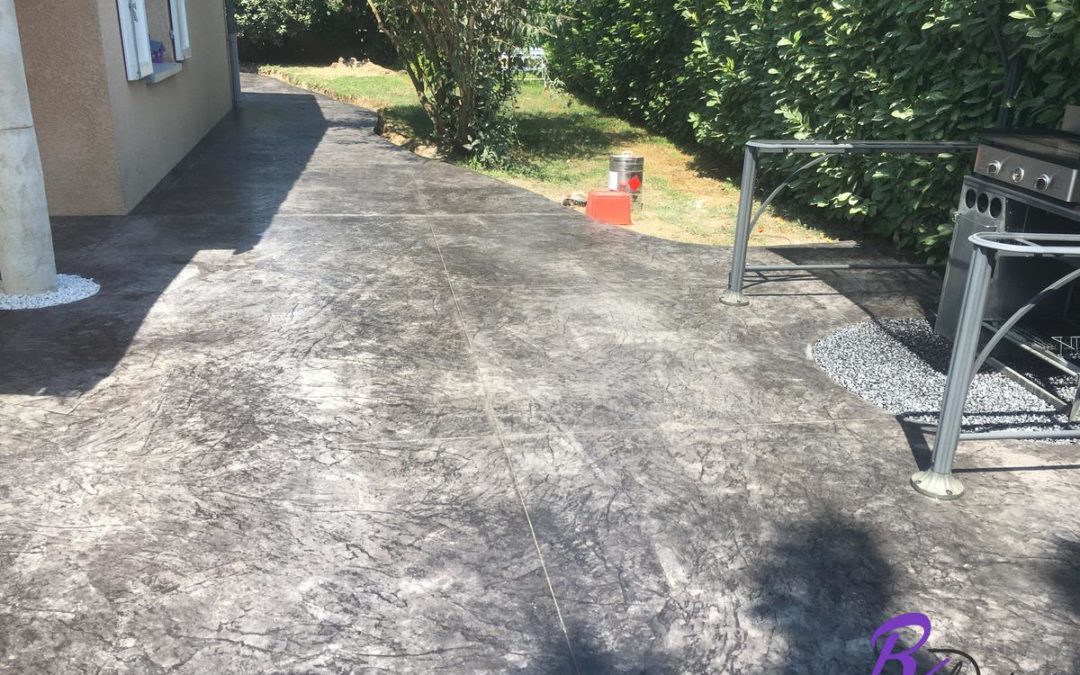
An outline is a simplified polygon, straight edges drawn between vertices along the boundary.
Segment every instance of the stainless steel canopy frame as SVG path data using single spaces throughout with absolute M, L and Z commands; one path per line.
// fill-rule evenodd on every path
M 882 269 L 899 269 L 926 268 L 923 264 L 829 264 L 747 265 L 749 239 L 754 227 L 766 209 L 779 194 L 799 173 L 822 163 L 834 155 L 865 154 L 935 154 L 976 150 L 977 144 L 972 142 L 934 141 L 874 141 L 858 140 L 844 141 L 812 140 L 750 140 L 745 146 L 735 238 L 728 288 L 720 300 L 726 305 L 744 306 L 750 303 L 743 293 L 746 272 Z M 797 168 L 768 195 L 758 210 L 753 213 L 753 197 L 760 154 L 807 154 L 818 155 Z
M 983 328 L 983 316 L 993 268 L 999 257 L 1034 258 L 1080 258 L 1080 234 L 1055 234 L 1000 232 L 979 232 L 968 237 L 974 248 L 965 288 L 945 385 L 943 401 L 934 442 L 931 468 L 915 473 L 911 478 L 911 485 L 921 494 L 941 500 L 957 499 L 964 493 L 964 486 L 952 472 L 958 442 L 966 440 L 1080 438 L 1080 430 L 1056 429 L 1040 431 L 1005 430 L 962 434 L 962 418 L 965 404 L 973 378 L 993 350 L 1016 324 L 1036 306 L 1056 291 L 1080 277 L 1080 267 L 1069 272 L 1035 295 L 1000 326 L 981 351 L 977 353 L 980 338 Z

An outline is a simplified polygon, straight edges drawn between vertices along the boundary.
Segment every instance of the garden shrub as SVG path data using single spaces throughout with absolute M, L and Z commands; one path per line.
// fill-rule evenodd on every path
M 393 45 L 416 90 L 420 104 L 431 121 L 439 150 L 447 156 L 464 157 L 485 166 L 499 166 L 507 161 L 516 148 L 515 124 L 511 107 L 522 79 L 508 61 L 514 50 L 530 43 L 549 16 L 548 0 L 368 0 L 380 28 Z
M 393 50 L 380 34 L 374 17 L 365 0 L 236 0 L 235 4 L 240 37 L 240 53 L 242 59 L 249 62 L 298 63 L 329 63 L 341 57 L 352 57 L 387 62 L 393 59 Z
M 1065 103 L 1080 103 L 1080 8 L 1073 2 L 1018 3 L 1001 0 L 899 0 L 887 3 L 868 0 L 784 0 L 739 2 L 735 0 L 586 0 L 566 4 L 564 11 L 570 18 L 552 41 L 554 72 L 574 91 L 676 138 L 691 138 L 706 149 L 735 159 L 749 138 L 922 139 L 970 140 L 996 123 L 1006 75 L 1003 56 L 1026 63 L 1016 94 L 1009 106 L 1017 127 L 1053 127 L 1060 120 Z M 829 218 L 857 223 L 931 259 L 940 257 L 951 230 L 948 219 L 962 176 L 970 170 L 971 156 L 937 157 L 871 155 L 833 158 L 795 183 L 788 201 L 816 205 Z M 797 158 L 764 160 L 776 172 L 791 168 Z
M 687 122 L 694 92 L 681 86 L 690 80 L 684 76 L 685 63 L 692 47 L 693 35 L 681 9 L 671 0 L 594 0 L 567 7 L 566 17 L 554 32 L 553 47 L 548 54 L 549 66 L 568 88 L 592 103 L 674 137 L 694 138 Z

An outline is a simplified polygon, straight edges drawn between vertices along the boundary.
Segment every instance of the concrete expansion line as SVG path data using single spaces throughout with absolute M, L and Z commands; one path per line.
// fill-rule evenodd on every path
M 554 606 L 556 618 L 575 673 L 580 675 L 582 671 L 579 665 L 560 605 L 523 491 L 514 468 L 510 451 L 504 432 L 495 412 L 490 393 L 481 371 L 479 360 L 469 332 L 459 298 L 434 228 L 429 226 L 432 239 L 438 251 L 443 270 L 450 288 L 457 323 L 466 341 L 470 356 L 480 385 L 486 419 L 502 450 L 511 482 L 517 499 L 522 510 L 529 535 L 534 546 L 549 594 Z

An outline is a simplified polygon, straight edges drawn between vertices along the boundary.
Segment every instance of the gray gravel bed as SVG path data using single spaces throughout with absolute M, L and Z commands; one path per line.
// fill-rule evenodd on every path
M 812 350 L 814 360 L 831 378 L 859 396 L 893 414 L 914 422 L 936 424 L 940 410 L 952 342 L 935 334 L 927 321 L 921 318 L 868 321 L 842 328 L 815 343 Z M 1017 383 L 986 366 L 975 376 L 965 408 L 964 430 L 1077 428 L 1045 402 Z M 1050 372 L 1041 363 L 1010 364 L 1020 372 L 1042 381 L 1049 381 L 1060 394 L 1067 391 L 1070 379 Z M 1073 395 L 1068 391 L 1066 401 Z

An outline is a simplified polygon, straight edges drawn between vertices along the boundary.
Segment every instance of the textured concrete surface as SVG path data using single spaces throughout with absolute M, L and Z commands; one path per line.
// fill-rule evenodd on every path
M 729 251 L 670 243 L 600 226 L 528 193 L 398 150 L 372 135 L 373 114 L 310 96 L 271 81 L 249 78 L 243 111 L 226 119 L 130 217 L 59 220 L 56 225 L 61 268 L 100 280 L 102 293 L 78 305 L 0 316 L 0 672 L 342 672 L 405 671 L 869 673 L 871 632 L 900 612 L 926 612 L 934 622 L 929 646 L 969 651 L 989 673 L 1067 673 L 1080 671 L 1080 472 L 1074 449 L 1021 443 L 964 445 L 957 459 L 969 492 L 959 503 L 940 504 L 918 496 L 906 482 L 927 451 L 920 432 L 841 389 L 806 358 L 807 345 L 840 326 L 869 317 L 917 316 L 937 282 L 911 273 L 851 273 L 754 285 L 749 309 L 719 304 Z M 806 259 L 808 251 L 754 251 L 759 260 Z

